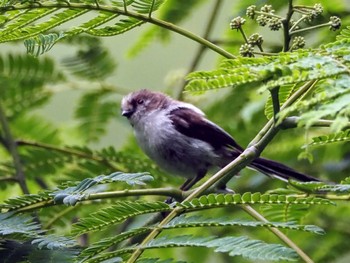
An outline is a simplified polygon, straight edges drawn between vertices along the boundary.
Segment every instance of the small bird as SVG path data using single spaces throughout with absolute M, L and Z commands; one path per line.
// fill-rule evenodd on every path
M 186 182 L 181 186 L 180 190 L 188 190 L 197 182 L 206 175 L 207 171 L 213 167 L 224 167 L 242 153 L 244 149 L 225 131 L 220 127 L 206 118 L 204 113 L 198 108 L 191 104 L 175 100 L 164 94 L 143 89 L 129 94 L 122 99 L 121 106 L 122 115 L 126 117 L 129 121 L 134 130 L 137 141 L 142 150 L 162 169 L 167 172 L 187 178 Z M 317 179 L 305 174 L 298 172 L 287 166 L 277 162 L 263 158 L 257 158 L 248 166 L 269 176 L 278 178 L 286 181 L 290 178 L 302 181 L 319 181 Z

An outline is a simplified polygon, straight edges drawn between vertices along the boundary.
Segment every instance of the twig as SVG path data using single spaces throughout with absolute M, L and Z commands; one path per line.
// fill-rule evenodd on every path
M 22 165 L 21 161 L 20 156 L 17 150 L 17 146 L 15 141 L 13 137 L 4 111 L 0 100 L 0 123 L 4 134 L 4 138 L 8 147 L 9 152 L 12 157 L 16 173 L 15 177 L 20 185 L 21 189 L 24 194 L 29 194 L 29 190 L 27 186 L 25 176 Z
M 124 197 L 137 196 L 165 196 L 170 197 L 181 200 L 183 197 L 184 192 L 178 189 L 172 188 L 151 188 L 147 189 L 130 189 L 106 192 L 98 193 L 93 193 L 84 195 L 76 202 L 83 202 L 103 199 L 114 198 Z M 38 209 L 51 206 L 58 205 L 53 199 L 48 199 L 50 200 L 45 200 L 34 204 L 19 208 L 14 210 L 16 212 L 27 212 Z
M 290 42 L 291 38 L 291 34 L 289 32 L 289 27 L 290 21 L 292 17 L 294 11 L 293 4 L 293 0 L 289 0 L 288 3 L 288 9 L 287 13 L 286 18 L 281 21 L 283 26 L 284 41 L 283 50 L 285 52 L 287 52 L 289 49 Z
M 296 251 L 299 256 L 306 262 L 309 263 L 313 263 L 314 261 L 303 251 L 292 241 L 282 232 L 279 229 L 271 227 L 267 228 L 280 239 L 287 245 Z M 264 222 L 268 222 L 269 221 L 249 205 L 242 205 L 241 208 L 250 215 L 258 221 Z

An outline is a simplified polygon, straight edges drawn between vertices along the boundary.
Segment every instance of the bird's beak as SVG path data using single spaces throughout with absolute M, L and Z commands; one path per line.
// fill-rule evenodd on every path
M 128 110 L 122 110 L 122 116 L 127 117 L 127 118 L 131 117 L 131 116 L 134 112 L 134 110 L 130 109 Z

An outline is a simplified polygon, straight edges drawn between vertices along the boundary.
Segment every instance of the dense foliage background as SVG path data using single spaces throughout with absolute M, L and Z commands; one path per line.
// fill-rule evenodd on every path
M 0 209 L 0 262 L 181 262 L 233 262 L 270 261 L 345 262 L 349 261 L 349 194 L 350 190 L 349 135 L 350 89 L 349 64 L 350 58 L 349 1 L 246 1 L 202 0 L 34 1 L 1 1 L 0 32 L 1 51 L 0 56 Z M 234 136 L 241 145 L 256 147 L 257 152 L 248 151 L 228 168 L 198 183 L 196 190 L 182 193 L 178 190 L 184 179 L 170 176 L 157 168 L 138 148 L 127 121 L 119 115 L 120 100 L 128 92 L 142 88 L 163 91 L 176 98 L 191 102 L 205 111 L 208 117 Z M 260 152 L 266 157 L 282 162 L 297 170 L 321 179 L 325 183 L 282 182 L 243 168 Z M 228 184 L 237 194 L 221 194 L 206 188 L 227 173 L 232 177 Z M 173 196 L 179 202 L 173 207 L 164 203 L 166 196 Z

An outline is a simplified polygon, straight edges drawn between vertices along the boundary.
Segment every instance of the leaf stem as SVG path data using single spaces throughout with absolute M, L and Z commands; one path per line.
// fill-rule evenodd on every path
M 290 31 L 290 35 L 293 35 L 299 33 L 304 32 L 315 29 L 324 27 L 329 26 L 333 23 L 332 22 L 329 22 L 325 23 L 309 27 L 296 30 L 295 30 L 291 32 Z
M 299 256 L 306 262 L 309 263 L 313 263 L 314 261 L 303 251 L 292 241 L 282 232 L 278 229 L 273 227 L 266 227 L 275 235 L 287 245 L 296 251 Z M 268 222 L 269 221 L 249 205 L 244 205 L 240 207 L 244 210 L 244 211 L 250 215 L 258 221 L 264 222 Z
M 93 193 L 84 195 L 78 202 L 82 202 L 96 200 L 121 197 L 140 196 L 163 196 L 172 197 L 179 200 L 183 198 L 183 194 L 184 192 L 178 189 L 172 188 L 149 188 L 147 189 L 133 189 L 129 190 L 129 189 L 114 191 L 98 193 Z M 11 210 L 17 212 L 27 212 L 45 207 L 53 206 L 58 205 L 53 199 L 49 199 L 30 205 L 16 209 Z

